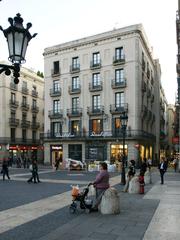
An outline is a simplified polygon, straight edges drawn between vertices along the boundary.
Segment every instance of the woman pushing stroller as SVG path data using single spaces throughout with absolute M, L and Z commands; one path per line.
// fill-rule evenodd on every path
M 96 191 L 96 198 L 93 204 L 93 206 L 90 210 L 90 212 L 96 212 L 98 211 L 98 207 L 101 201 L 102 197 L 104 193 L 109 187 L 109 174 L 107 170 L 107 164 L 105 162 L 101 162 L 100 165 L 100 170 L 96 177 L 95 181 L 92 183 L 90 184 L 93 185 L 95 187 Z

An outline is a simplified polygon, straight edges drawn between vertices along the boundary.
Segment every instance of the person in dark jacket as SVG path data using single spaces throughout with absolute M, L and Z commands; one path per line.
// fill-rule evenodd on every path
M 8 161 L 4 160 L 3 161 L 2 166 L 2 170 L 1 171 L 3 175 L 3 182 L 5 180 L 5 176 L 7 176 L 8 179 L 10 179 L 9 174 L 8 165 Z
M 166 163 L 165 158 L 161 158 L 161 162 L 160 162 L 158 167 L 159 169 L 161 180 L 161 184 L 164 184 L 164 175 L 167 170 L 167 161 Z
M 33 179 L 34 181 L 34 183 L 39 183 L 40 182 L 38 172 L 38 168 L 37 161 L 35 160 L 33 160 L 32 165 L 32 171 L 31 169 L 32 174 L 31 178 L 27 181 L 28 183 L 32 182 Z
M 140 170 L 142 173 L 143 171 L 144 175 L 147 170 L 147 163 L 146 158 L 144 158 L 141 165 Z
M 109 183 L 109 174 L 107 170 L 107 164 L 105 162 L 101 162 L 100 165 L 100 171 L 97 175 L 94 182 L 92 183 L 96 190 L 96 198 L 92 208 L 89 212 L 98 211 L 98 205 L 100 204 L 102 197 L 104 193 L 109 187 L 110 186 Z

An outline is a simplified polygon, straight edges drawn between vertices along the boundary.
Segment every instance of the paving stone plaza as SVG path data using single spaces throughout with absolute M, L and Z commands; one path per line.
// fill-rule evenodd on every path
M 11 180 L 2 181 L 2 175 L 0 181 L 1 196 L 0 205 L 0 240 L 78 240 L 97 240 L 101 239 L 108 240 L 138 240 L 142 239 L 146 240 L 165 239 L 180 240 L 180 173 L 176 173 L 169 169 L 165 176 L 165 184 L 161 186 L 160 181 L 159 172 L 153 168 L 152 180 L 152 184 L 145 185 L 145 195 L 124 193 L 122 191 L 124 187 L 119 184 L 120 180 L 119 173 L 111 173 L 111 186 L 113 186 L 118 190 L 120 197 L 120 214 L 116 215 L 103 215 L 98 212 L 91 213 L 87 213 L 81 210 L 74 214 L 69 213 L 69 206 L 71 203 L 71 185 L 76 184 L 83 188 L 96 177 L 96 172 L 91 173 L 87 172 L 81 172 L 55 171 L 49 168 L 40 167 L 39 172 L 41 183 L 37 184 L 28 184 L 27 181 L 30 175 L 29 170 L 10 168 L 10 174 Z

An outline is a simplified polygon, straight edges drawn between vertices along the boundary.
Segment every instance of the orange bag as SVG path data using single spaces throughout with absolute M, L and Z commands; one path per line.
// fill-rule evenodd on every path
M 72 190 L 71 194 L 73 197 L 77 197 L 80 191 L 78 186 L 72 186 Z

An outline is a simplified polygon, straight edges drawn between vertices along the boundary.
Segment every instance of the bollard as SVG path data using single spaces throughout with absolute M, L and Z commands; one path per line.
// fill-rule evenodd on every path
M 119 214 L 120 212 L 120 200 L 119 195 L 116 189 L 111 187 L 112 188 L 108 188 L 103 195 L 102 198 L 99 208 L 100 212 L 103 214 Z

